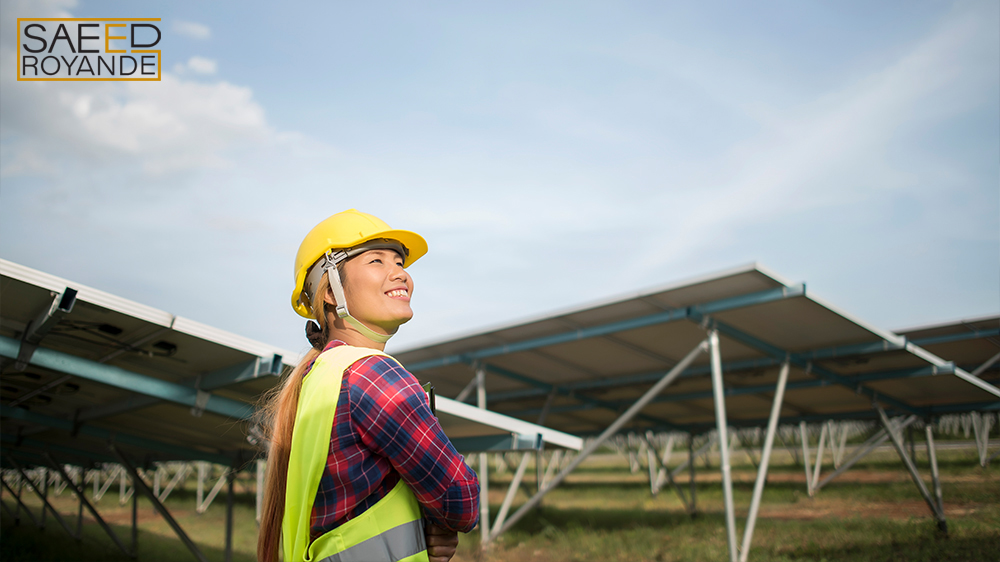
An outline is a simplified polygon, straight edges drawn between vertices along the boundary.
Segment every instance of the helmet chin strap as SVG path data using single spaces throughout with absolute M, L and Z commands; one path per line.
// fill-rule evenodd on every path
M 343 319 L 367 338 L 377 343 L 385 343 L 391 338 L 392 334 L 380 334 L 374 331 L 349 314 L 347 303 L 339 273 L 333 259 L 329 259 L 324 266 L 328 274 L 331 288 L 333 291 L 336 302 L 336 312 L 338 317 Z

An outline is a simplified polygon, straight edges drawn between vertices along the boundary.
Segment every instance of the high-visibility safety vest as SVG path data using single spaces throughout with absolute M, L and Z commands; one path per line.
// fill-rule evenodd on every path
M 376 350 L 343 345 L 321 353 L 303 380 L 294 424 L 286 488 L 285 507 L 282 528 L 285 562 L 428 562 L 422 512 L 416 497 L 402 479 L 385 497 L 359 516 L 322 535 L 310 543 L 311 513 L 329 451 L 332 427 L 344 372 L 359 359 L 375 355 L 389 356 Z

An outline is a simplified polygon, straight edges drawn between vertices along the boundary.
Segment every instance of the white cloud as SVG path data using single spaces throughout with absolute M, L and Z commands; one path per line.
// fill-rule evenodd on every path
M 192 56 L 187 62 L 186 67 L 196 73 L 208 75 L 215 74 L 217 70 L 217 63 L 213 60 L 198 56 Z
M 23 83 L 5 73 L 0 79 L 0 106 L 3 116 L 0 133 L 4 139 L 17 139 L 7 144 L 15 152 L 4 159 L 2 173 L 7 176 L 39 169 L 62 170 L 65 176 L 74 177 L 73 166 L 100 171 L 109 165 L 136 168 L 146 174 L 161 175 L 227 165 L 226 152 L 242 144 L 259 142 L 272 134 L 266 123 L 263 109 L 254 101 L 251 89 L 222 82 L 204 84 L 186 81 L 165 72 L 161 81 L 149 83 L 81 83 L 68 86 L 58 82 Z M 14 54 L 6 50 L 0 55 L 9 60 Z
M 211 34 L 211 29 L 207 26 L 200 23 L 178 20 L 173 23 L 173 30 L 178 33 L 187 37 L 204 40 L 210 38 Z

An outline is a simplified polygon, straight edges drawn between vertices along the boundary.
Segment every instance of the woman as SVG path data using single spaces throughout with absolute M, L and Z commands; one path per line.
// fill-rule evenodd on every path
M 446 562 L 454 555 L 458 532 L 470 532 L 478 522 L 479 480 L 444 435 L 417 380 L 384 351 L 385 342 L 413 315 L 409 303 L 414 281 L 404 269 L 427 252 L 426 242 L 414 232 L 394 230 L 376 217 L 351 209 L 325 219 L 306 236 L 297 253 L 292 305 L 299 315 L 316 320 L 306 324 L 306 334 L 313 346 L 277 392 L 267 398 L 263 410 L 270 443 L 258 553 L 258 562 L 277 562 L 279 538 L 283 544 L 284 561 L 419 561 Z

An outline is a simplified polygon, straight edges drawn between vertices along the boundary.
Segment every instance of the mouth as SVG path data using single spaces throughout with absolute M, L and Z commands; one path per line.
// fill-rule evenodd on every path
M 409 294 L 407 288 L 400 288 L 388 291 L 385 293 L 389 298 L 405 300 L 409 300 Z

